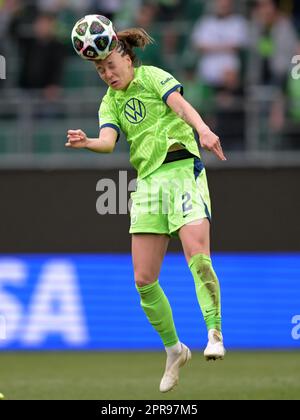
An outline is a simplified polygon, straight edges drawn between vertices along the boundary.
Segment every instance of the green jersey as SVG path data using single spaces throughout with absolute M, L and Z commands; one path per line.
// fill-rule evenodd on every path
M 192 128 L 167 106 L 166 102 L 169 95 L 175 91 L 183 92 L 182 85 L 170 74 L 156 67 L 150 66 L 142 66 L 134 69 L 134 78 L 125 91 L 119 91 L 108 88 L 107 92 L 102 101 L 99 112 L 100 128 L 113 127 L 120 135 L 120 129 L 124 133 L 130 146 L 130 162 L 138 173 L 138 178 L 144 178 L 161 166 L 171 145 L 175 143 L 180 143 L 195 156 L 200 157 L 198 141 Z

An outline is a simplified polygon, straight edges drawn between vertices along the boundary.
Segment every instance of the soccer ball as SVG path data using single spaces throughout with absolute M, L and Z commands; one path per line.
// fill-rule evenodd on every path
M 109 19 L 101 15 L 87 15 L 76 23 L 72 31 L 72 44 L 77 54 L 83 59 L 92 61 L 99 60 L 103 60 L 117 47 L 118 39 L 112 23 Z

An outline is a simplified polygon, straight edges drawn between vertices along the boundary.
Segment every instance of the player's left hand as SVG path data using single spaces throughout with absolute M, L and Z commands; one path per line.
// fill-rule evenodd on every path
M 201 146 L 206 150 L 207 150 L 214 153 L 220 160 L 225 161 L 227 160 L 223 152 L 219 137 L 215 134 L 209 129 L 208 129 L 203 132 L 199 133 L 200 141 Z

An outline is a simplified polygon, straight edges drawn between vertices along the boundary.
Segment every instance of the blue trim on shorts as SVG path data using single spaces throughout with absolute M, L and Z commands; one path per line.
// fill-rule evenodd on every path
M 204 168 L 204 165 L 202 161 L 199 157 L 195 157 L 194 160 L 194 173 L 195 179 L 196 181 L 198 177 Z
M 197 179 L 204 168 L 204 165 L 200 158 L 196 157 L 194 159 L 194 172 L 195 180 L 197 180 Z M 205 202 L 203 200 L 203 202 L 205 209 L 205 213 L 210 223 L 211 223 L 211 216 L 208 210 L 208 208 Z
M 167 100 L 170 94 L 178 90 L 179 87 L 180 89 L 180 94 L 183 95 L 183 86 L 180 84 L 178 84 L 172 88 L 167 92 L 163 95 L 162 100 L 166 103 Z
M 102 128 L 108 127 L 112 128 L 116 130 L 118 135 L 117 138 L 116 142 L 118 142 L 118 141 L 120 137 L 120 130 L 118 126 L 114 124 L 108 123 L 105 124 L 100 127 L 100 132 Z
M 205 211 L 206 215 L 210 223 L 211 223 L 211 216 L 208 210 L 208 208 L 205 202 L 204 201 Z

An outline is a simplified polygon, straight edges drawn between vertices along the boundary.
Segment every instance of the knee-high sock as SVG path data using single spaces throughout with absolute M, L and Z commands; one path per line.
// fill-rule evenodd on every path
M 195 283 L 197 297 L 208 330 L 211 329 L 216 329 L 221 332 L 221 303 L 220 288 L 217 276 L 213 269 L 211 259 L 207 256 L 203 254 L 197 254 L 190 259 L 189 263 L 189 267 L 192 273 Z
M 160 286 L 158 280 L 154 283 L 143 287 L 136 286 L 141 298 L 141 305 L 149 321 L 160 336 L 166 348 L 174 345 L 179 341 L 174 323 L 172 312 L 169 302 L 161 287 Z

